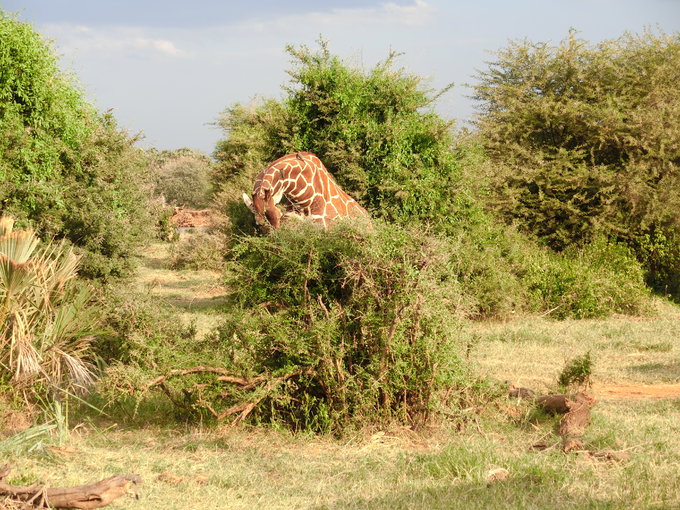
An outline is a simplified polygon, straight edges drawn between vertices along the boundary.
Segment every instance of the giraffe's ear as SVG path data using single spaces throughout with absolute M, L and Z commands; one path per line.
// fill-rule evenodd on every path
M 255 212 L 252 200 L 246 193 L 243 193 L 243 200 L 245 204 L 253 213 Z

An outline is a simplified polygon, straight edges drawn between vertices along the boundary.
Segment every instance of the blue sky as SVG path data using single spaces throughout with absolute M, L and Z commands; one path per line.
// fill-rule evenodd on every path
M 223 132 L 211 125 L 230 104 L 249 102 L 258 97 L 280 97 L 288 78 L 289 57 L 285 51 L 286 44 L 314 46 L 320 35 L 329 41 L 331 52 L 367 70 L 394 50 L 405 53 L 398 64 L 429 79 L 430 86 L 438 89 L 453 81 L 456 87 L 440 99 L 436 110 L 463 125 L 474 111 L 465 83 L 471 83 L 476 69 L 483 69 L 493 57 L 491 52 L 516 39 L 559 42 L 573 26 L 583 38 L 593 42 L 619 37 L 625 31 L 639 32 L 648 26 L 670 32 L 680 32 L 680 0 L 336 0 L 330 1 L 218 0 L 0 0 L 3 9 L 14 12 L 53 42 L 61 57 L 62 67 L 74 73 L 88 96 L 101 110 L 112 109 L 121 126 L 133 133 L 142 132 L 146 138 L 139 145 L 167 149 L 190 147 L 210 153 Z

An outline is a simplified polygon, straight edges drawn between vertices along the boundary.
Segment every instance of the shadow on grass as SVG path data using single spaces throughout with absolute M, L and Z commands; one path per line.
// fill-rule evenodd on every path
M 653 377 L 664 382 L 680 382 L 680 361 L 673 361 L 671 362 L 653 362 L 645 363 L 629 367 L 628 370 L 631 372 Z
M 218 296 L 206 298 L 187 298 L 176 295 L 163 297 L 163 300 L 169 304 L 181 310 L 188 312 L 207 312 L 214 311 L 216 312 L 222 310 L 227 300 L 226 296 Z
M 320 505 L 312 507 L 317 510 L 364 509 L 378 510 L 419 509 L 450 509 L 481 510 L 507 508 L 548 508 L 552 509 L 591 508 L 605 509 L 610 508 L 622 508 L 622 501 L 616 499 L 617 496 L 596 498 L 579 497 L 566 493 L 558 484 L 529 475 L 523 475 L 507 481 L 489 485 L 482 482 L 465 482 L 458 484 L 453 483 L 446 487 L 442 487 L 406 490 L 373 499 L 367 498 L 348 499 L 329 505 Z
M 146 268 L 156 270 L 168 270 L 167 263 L 167 257 L 146 257 L 143 262 L 143 264 Z

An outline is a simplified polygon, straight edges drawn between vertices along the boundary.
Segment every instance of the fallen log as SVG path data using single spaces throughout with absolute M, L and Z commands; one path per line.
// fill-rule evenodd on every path
M 588 408 L 593 406 L 596 402 L 593 397 L 583 392 L 579 392 L 574 395 L 557 394 L 541 396 L 536 398 L 535 402 L 546 411 L 555 414 L 567 414 L 575 404 L 585 404 Z
M 590 396 L 583 394 L 576 394 L 573 400 L 568 398 L 564 401 L 569 411 L 560 419 L 559 434 L 565 438 L 571 438 L 581 436 L 585 430 L 585 428 L 590 422 L 590 407 L 596 402 Z
M 11 469 L 10 465 L 5 465 L 0 471 L 0 496 L 35 507 L 46 507 L 89 510 L 103 507 L 108 505 L 115 499 L 128 494 L 138 497 L 135 487 L 143 482 L 138 475 L 115 475 L 92 484 L 72 487 L 58 488 L 51 488 L 41 487 L 38 483 L 27 486 L 23 486 L 7 484 L 2 481 L 8 474 Z
M 564 449 L 567 451 L 574 448 L 571 439 L 581 436 L 590 422 L 590 408 L 597 402 L 592 396 L 585 393 L 580 392 L 574 395 L 569 395 L 559 394 L 543 396 L 536 398 L 536 403 L 546 411 L 555 414 L 563 414 L 559 424 L 559 435 L 564 438 Z

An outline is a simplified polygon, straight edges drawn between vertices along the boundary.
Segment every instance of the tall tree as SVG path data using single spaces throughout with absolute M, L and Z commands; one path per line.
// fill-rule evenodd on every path
M 647 268 L 649 281 L 659 289 L 680 295 L 680 86 L 680 36 L 646 31 L 639 35 L 627 33 L 618 39 L 591 45 L 572 32 L 558 45 L 525 41 L 514 42 L 499 52 L 486 70 L 479 73 L 473 96 L 480 102 L 477 123 L 495 167 L 496 206 L 505 216 L 558 250 L 574 244 L 582 244 L 602 235 L 627 243 Z

